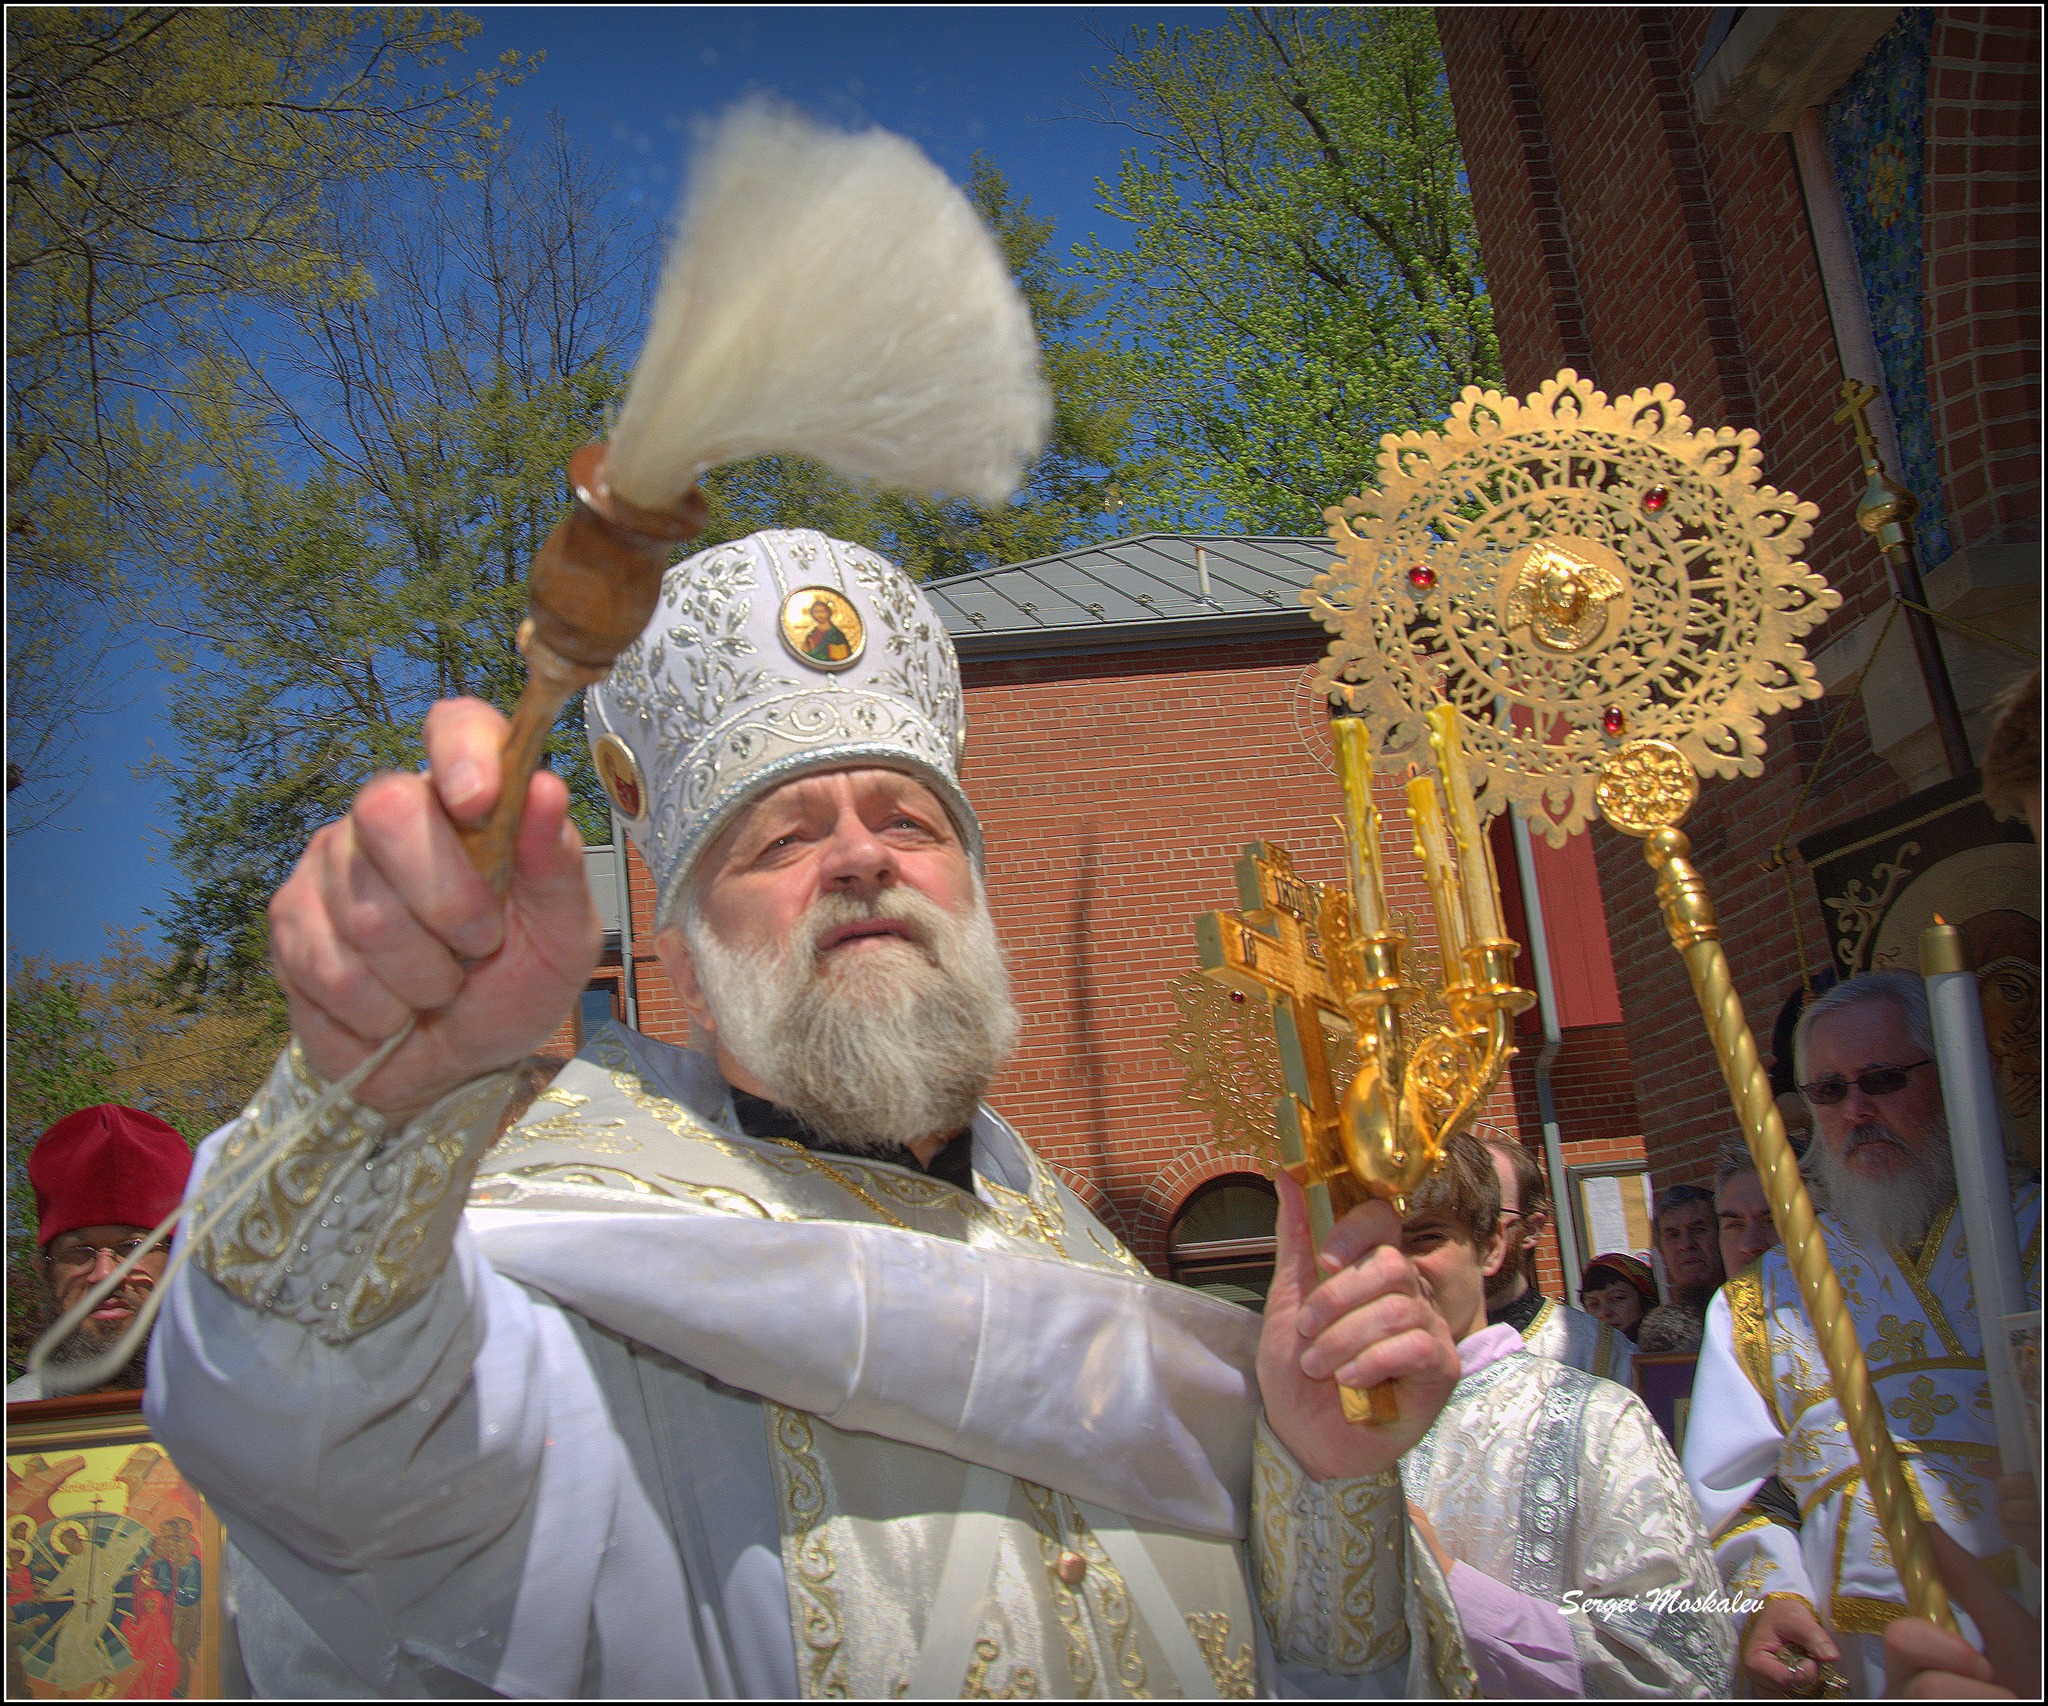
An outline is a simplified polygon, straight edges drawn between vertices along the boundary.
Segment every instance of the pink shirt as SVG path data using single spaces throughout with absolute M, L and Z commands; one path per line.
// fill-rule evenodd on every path
M 1468 1650 L 1483 1694 L 1491 1698 L 1575 1698 L 1584 1692 L 1570 1623 L 1552 1602 L 1518 1591 L 1458 1560 L 1446 1578 L 1467 1637 Z M 1507 1355 L 1523 1352 L 1523 1342 L 1517 1329 L 1503 1322 L 1469 1335 L 1458 1345 L 1463 1375 L 1473 1375 Z

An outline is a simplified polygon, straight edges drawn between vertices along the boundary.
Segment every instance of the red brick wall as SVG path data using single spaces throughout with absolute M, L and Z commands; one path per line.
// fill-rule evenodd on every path
M 1582 335 L 1592 375 L 1610 394 L 1669 380 L 1687 401 L 1696 425 L 1755 425 L 1762 438 L 1765 479 L 1821 506 L 1806 556 L 1844 596 L 1844 608 L 1807 642 L 1816 652 L 1887 598 L 1883 571 L 1852 519 L 1861 483 L 1853 438 L 1831 419 L 1842 377 L 1789 139 L 1692 121 L 1688 85 L 1709 15 L 1706 9 L 1443 8 L 1437 15 L 1510 389 L 1528 391 L 1549 374 L 1571 336 Z M 1870 753 L 1860 707 L 1851 704 L 1812 792 L 1800 799 L 1841 702 L 1826 701 L 1771 719 L 1764 776 L 1707 783 L 1687 828 L 1721 915 L 1724 940 L 1753 1028 L 1765 1031 L 1801 968 L 1794 919 L 1815 964 L 1824 952 L 1823 921 L 1795 852 L 1792 891 L 1766 861 L 1774 844 L 1895 800 L 1904 788 Z M 1625 1029 L 1606 1071 L 1628 1071 L 1658 1185 L 1704 1179 L 1733 1115 L 1688 982 L 1664 932 L 1639 844 L 1598 826 L 1592 833 Z M 1547 224 L 1569 257 L 1580 334 L 1537 250 Z M 2010 324 L 1982 320 L 1972 336 L 2011 339 Z M 2007 85 L 1979 81 L 1974 99 L 2010 99 Z
M 2041 538 L 2040 379 L 2041 347 L 2041 15 L 2034 7 L 1940 8 L 1932 41 L 1926 134 L 1926 314 L 1931 402 L 1942 447 L 1945 494 L 1957 544 L 2020 543 Z
M 1019 1053 L 991 1094 L 1041 1153 L 1099 1204 L 1144 1260 L 1163 1266 L 1165 1230 L 1178 1206 L 1201 1181 L 1245 1164 L 1212 1148 L 1206 1117 L 1180 1103 L 1181 1071 L 1160 1043 L 1177 1016 L 1166 984 L 1194 967 L 1192 920 L 1198 912 L 1235 905 L 1233 864 L 1245 842 L 1264 837 L 1289 848 L 1305 878 L 1335 881 L 1344 871 L 1322 715 L 1304 691 L 1304 677 L 1324 647 L 1308 639 L 1076 658 L 968 664 L 965 671 L 970 731 L 964 780 L 987 829 L 991 905 L 1008 950 L 1025 1031 Z M 1388 836 L 1389 902 L 1428 927 L 1428 900 L 1419 867 L 1394 835 Z M 1513 1129 L 1515 1106 L 1504 1085 L 1488 1116 Z M 1380 803 L 1392 815 L 1400 796 L 1388 783 Z

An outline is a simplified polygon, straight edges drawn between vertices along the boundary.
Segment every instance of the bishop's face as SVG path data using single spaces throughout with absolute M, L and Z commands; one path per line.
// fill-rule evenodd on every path
M 994 930 L 964 843 L 940 800 L 922 784 L 892 769 L 860 768 L 821 773 L 784 784 L 753 804 L 711 844 L 694 872 L 694 902 L 682 924 L 659 931 L 655 944 L 698 1035 L 708 1036 L 722 1072 L 732 1087 L 777 1102 L 848 1147 L 886 1154 L 908 1146 L 921 1160 L 967 1122 L 1015 1037 L 1016 1019 Z
M 726 829 L 703 855 L 696 876 L 699 913 L 719 940 L 736 951 L 784 950 L 803 919 L 823 896 L 843 896 L 869 901 L 906 887 L 959 918 L 974 907 L 973 871 L 966 849 L 946 810 L 931 791 L 904 773 L 878 768 L 836 770 L 801 778 L 769 792 Z M 855 965 L 918 937 L 915 926 L 903 920 L 879 919 L 834 929 L 818 946 L 819 965 Z

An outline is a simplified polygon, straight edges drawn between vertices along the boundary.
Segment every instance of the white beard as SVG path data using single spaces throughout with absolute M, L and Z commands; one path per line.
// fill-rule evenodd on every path
M 1817 1137 L 1809 1153 L 1830 1210 L 1863 1242 L 1903 1252 L 1913 1251 L 1925 1236 L 1935 1216 L 1956 1192 L 1953 1159 L 1944 1122 L 1918 1151 L 1884 1126 L 1863 1127 L 1864 1141 L 1890 1141 L 1912 1158 L 1908 1169 L 1877 1179 L 1849 1167 L 1840 1151 L 1824 1137 Z
M 918 891 L 896 886 L 870 902 L 839 895 L 822 896 L 796 924 L 785 947 L 743 951 L 727 948 L 692 909 L 683 924 L 701 986 L 714 1018 L 717 1042 L 782 1105 L 814 1129 L 858 1152 L 885 1153 L 965 1127 L 1014 1042 L 1018 1021 L 985 899 L 978 889 L 968 916 L 956 918 Z M 838 950 L 821 967 L 816 945 L 834 927 L 878 917 L 902 919 L 919 937 Z

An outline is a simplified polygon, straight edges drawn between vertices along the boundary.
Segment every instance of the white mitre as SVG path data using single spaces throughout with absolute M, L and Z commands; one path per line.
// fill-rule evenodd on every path
M 655 878 L 658 919 L 666 919 L 695 860 L 738 811 L 769 788 L 807 773 L 856 764 L 904 770 L 929 787 L 946 806 L 976 866 L 982 859 L 982 830 L 956 773 L 965 740 L 965 715 L 955 651 L 943 624 L 911 578 L 875 552 L 804 528 L 761 532 L 690 556 L 665 572 L 658 608 L 639 640 L 620 654 L 607 678 L 586 692 L 586 725 L 598 774 Z

